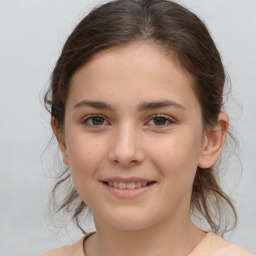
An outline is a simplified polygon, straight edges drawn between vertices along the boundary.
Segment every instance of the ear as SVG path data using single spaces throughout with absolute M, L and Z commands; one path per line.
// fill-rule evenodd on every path
M 201 154 L 199 159 L 198 166 L 199 167 L 203 169 L 205 169 L 209 168 L 213 166 L 217 160 L 220 154 L 224 144 L 226 138 L 228 127 L 228 118 L 226 114 L 222 112 L 220 112 L 218 116 L 218 120 L 216 126 L 212 129 L 207 130 L 205 135 Z
M 64 134 L 61 133 L 56 120 L 52 116 L 51 121 L 51 123 L 52 129 L 58 142 L 60 150 L 61 150 L 62 155 L 64 164 L 68 166 L 70 165 L 68 152 L 67 149 L 66 144 L 64 140 Z

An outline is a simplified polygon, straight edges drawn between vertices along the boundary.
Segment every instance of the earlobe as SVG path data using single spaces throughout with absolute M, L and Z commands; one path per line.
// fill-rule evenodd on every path
M 67 149 L 66 144 L 63 137 L 64 137 L 63 134 L 61 134 L 56 120 L 52 116 L 51 121 L 51 126 L 56 138 L 58 142 L 58 144 L 62 154 L 64 164 L 68 166 L 70 165 L 69 161 L 69 157 Z
M 228 118 L 226 114 L 222 112 L 220 112 L 216 126 L 212 129 L 207 130 L 205 136 L 201 154 L 199 159 L 198 166 L 199 167 L 203 169 L 205 169 L 209 168 L 213 166 L 217 160 L 220 154 L 224 144 L 226 138 L 228 127 Z

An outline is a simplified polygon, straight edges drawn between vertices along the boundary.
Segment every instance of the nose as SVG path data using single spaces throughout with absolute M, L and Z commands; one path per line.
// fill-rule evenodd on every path
M 141 144 L 141 141 L 139 137 L 139 132 L 135 128 L 128 125 L 123 125 L 120 129 L 116 129 L 116 131 L 112 134 L 111 141 L 109 145 L 110 146 L 109 150 L 108 155 L 109 160 L 114 164 L 117 164 L 124 168 L 128 168 L 141 163 L 144 161 L 145 157 L 145 153 Z

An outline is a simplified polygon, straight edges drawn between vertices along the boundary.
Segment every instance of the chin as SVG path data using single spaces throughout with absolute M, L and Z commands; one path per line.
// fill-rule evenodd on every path
M 125 231 L 137 231 L 145 229 L 149 227 L 150 226 L 146 223 L 130 221 L 125 223 L 124 219 L 122 222 L 118 223 L 111 223 L 113 227 L 114 228 L 118 230 Z
M 125 231 L 136 231 L 146 229 L 153 225 L 153 224 L 155 221 L 151 218 L 150 218 L 149 214 L 147 214 L 139 216 L 139 214 L 133 214 L 135 213 L 130 214 L 126 212 L 127 213 L 117 216 L 112 216 L 107 220 L 108 224 L 112 226 L 115 229 Z

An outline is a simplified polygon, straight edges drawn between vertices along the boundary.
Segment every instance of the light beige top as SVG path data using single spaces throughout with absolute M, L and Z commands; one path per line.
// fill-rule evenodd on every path
M 254 255 L 243 248 L 235 244 L 226 241 L 221 237 L 214 233 L 210 232 L 204 238 L 194 249 L 188 256 L 252 256 Z M 67 245 L 63 247 L 53 250 L 40 256 L 85 256 L 83 249 L 84 240 L 94 233 L 89 233 L 83 237 L 83 238 L 73 245 Z

